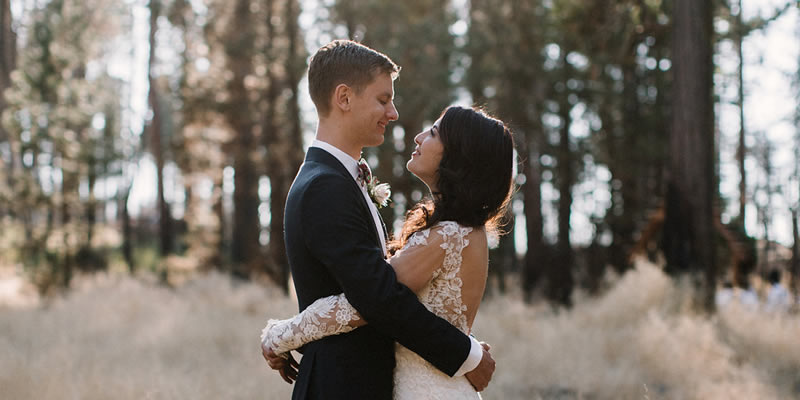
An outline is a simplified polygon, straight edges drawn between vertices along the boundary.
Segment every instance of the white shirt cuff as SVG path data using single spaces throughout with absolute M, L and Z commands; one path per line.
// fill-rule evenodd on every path
M 482 359 L 483 355 L 483 349 L 480 343 L 473 337 L 469 336 L 471 343 L 471 347 L 470 352 L 467 358 L 464 362 L 461 367 L 454 375 L 454 377 L 462 376 L 476 368 L 479 364 Z

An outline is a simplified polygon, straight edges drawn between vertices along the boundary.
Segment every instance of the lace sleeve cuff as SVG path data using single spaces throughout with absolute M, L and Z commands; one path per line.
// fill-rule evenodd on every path
M 350 332 L 356 328 L 350 324 L 361 319 L 358 313 L 347 300 L 344 294 L 322 298 L 317 300 L 299 314 L 292 318 L 284 320 L 278 320 L 270 319 L 262 331 L 261 338 L 262 346 L 271 348 L 276 354 L 283 354 L 316 340 L 329 336 Z

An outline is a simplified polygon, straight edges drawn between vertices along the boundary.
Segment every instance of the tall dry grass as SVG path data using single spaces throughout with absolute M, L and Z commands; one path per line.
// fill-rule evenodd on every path
M 641 262 L 636 269 L 621 277 L 603 297 L 581 299 L 572 310 L 557 312 L 544 305 L 527 306 L 513 297 L 489 298 L 479 312 L 474 329 L 476 336 L 490 343 L 498 366 L 493 382 L 483 395 L 490 399 L 800 399 L 800 317 L 761 314 L 732 306 L 710 319 L 694 314 L 686 305 L 686 293 L 655 266 Z M 267 369 L 259 352 L 258 335 L 267 317 L 286 317 L 295 311 L 295 303 L 275 290 L 250 283 L 240 284 L 214 274 L 193 280 L 178 289 L 167 289 L 140 279 L 104 277 L 80 280 L 77 288 L 66 297 L 34 307 L 0 309 L 0 398 L 14 399 L 287 399 L 292 388 Z
M 259 336 L 267 315 L 286 315 L 296 307 L 275 289 L 264 288 L 253 284 L 236 284 L 219 275 L 210 275 L 173 290 L 130 278 L 97 278 L 85 282 L 66 298 L 36 309 L 0 310 L 0 399 L 284 399 L 290 396 L 291 388 L 267 368 L 260 353 Z
M 694 314 L 688 304 L 689 293 L 651 264 L 639 262 L 636 269 L 627 273 L 602 297 L 579 302 L 570 312 L 557 312 L 544 307 L 528 307 L 508 299 L 497 299 L 482 306 L 475 328 L 476 335 L 493 344 L 492 351 L 498 361 L 498 369 L 493 383 L 486 392 L 488 398 L 538 399 L 542 398 L 631 399 L 800 399 L 800 317 L 771 315 L 747 310 L 734 305 L 721 310 L 717 317 L 709 318 Z

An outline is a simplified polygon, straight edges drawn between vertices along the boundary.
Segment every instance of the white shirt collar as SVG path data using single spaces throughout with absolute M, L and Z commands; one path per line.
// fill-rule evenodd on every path
M 326 151 L 335 157 L 350 173 L 354 180 L 357 180 L 358 174 L 358 161 L 354 159 L 348 154 L 334 146 L 326 142 L 316 139 L 315 139 L 310 147 L 316 147 Z

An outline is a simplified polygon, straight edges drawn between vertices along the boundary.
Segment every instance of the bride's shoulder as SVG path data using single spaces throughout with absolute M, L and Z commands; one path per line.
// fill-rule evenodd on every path
M 437 245 L 437 247 L 451 238 L 459 236 L 462 237 L 469 233 L 464 227 L 453 221 L 441 221 L 425 229 L 419 230 L 410 235 L 405 247 L 410 247 L 422 245 L 424 246 Z
M 420 230 L 412 233 L 404 247 L 406 248 L 423 245 L 422 246 L 428 245 L 428 239 L 430 235 L 431 228 Z
M 437 233 L 435 236 L 441 237 L 445 241 L 453 241 L 447 239 L 453 239 L 457 238 L 463 240 L 463 246 L 466 247 L 473 244 L 480 248 L 487 246 L 488 242 L 487 234 L 484 227 L 470 227 L 462 225 L 454 221 L 441 221 L 429 229 Z
M 487 235 L 484 227 L 479 227 L 475 228 L 462 225 L 454 221 L 441 221 L 430 227 L 414 232 L 409 238 L 405 247 L 410 247 L 422 245 L 444 245 L 444 243 L 454 243 L 455 240 L 461 243 L 460 247 L 466 247 L 473 243 L 484 248 L 487 244 Z
M 432 226 L 430 229 L 436 232 L 441 232 L 446 235 L 451 235 L 457 233 L 466 234 L 474 229 L 460 224 L 454 221 L 446 221 L 441 221 Z

